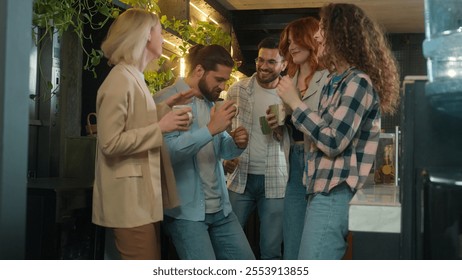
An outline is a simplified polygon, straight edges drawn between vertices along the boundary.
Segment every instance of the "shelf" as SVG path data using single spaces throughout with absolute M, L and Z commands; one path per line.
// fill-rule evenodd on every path
M 401 205 L 399 202 L 399 188 L 393 185 L 366 185 L 364 188 L 357 191 L 350 203 L 349 212 L 349 231 L 373 232 L 394 233 L 399 233 L 401 230 Z

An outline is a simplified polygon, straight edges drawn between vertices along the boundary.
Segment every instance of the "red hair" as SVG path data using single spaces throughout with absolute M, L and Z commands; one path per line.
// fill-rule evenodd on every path
M 313 74 L 305 78 L 305 84 L 307 87 L 310 80 L 315 71 L 319 69 L 320 67 L 317 57 L 318 44 L 314 38 L 315 33 L 319 30 L 319 21 L 313 17 L 303 17 L 305 18 L 298 19 L 291 22 L 285 27 L 281 34 L 280 39 L 279 48 L 285 59 L 288 63 L 287 70 L 287 74 L 292 78 L 295 74 L 300 66 L 294 63 L 291 55 L 289 51 L 290 42 L 289 39 L 289 35 L 291 35 L 294 42 L 298 45 L 310 51 L 309 63 Z

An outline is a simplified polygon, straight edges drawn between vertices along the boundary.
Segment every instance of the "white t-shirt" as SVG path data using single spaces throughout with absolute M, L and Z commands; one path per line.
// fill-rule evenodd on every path
M 268 89 L 262 88 L 256 81 L 255 85 L 254 98 L 252 128 L 248 145 L 249 151 L 249 169 L 248 173 L 258 175 L 264 175 L 266 170 L 267 142 L 272 139 L 272 134 L 264 135 L 261 130 L 259 119 L 262 116 L 266 116 L 266 111 L 270 105 L 274 104 L 283 103 L 276 92 L 276 89 Z

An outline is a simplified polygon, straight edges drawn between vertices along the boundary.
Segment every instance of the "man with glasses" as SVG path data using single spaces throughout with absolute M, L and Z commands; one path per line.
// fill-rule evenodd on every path
M 229 174 L 227 182 L 231 205 L 243 228 L 247 222 L 249 216 L 256 208 L 260 223 L 260 259 L 281 259 L 283 211 L 283 200 L 288 177 L 286 157 L 282 146 L 273 133 L 263 134 L 260 124 L 260 118 L 266 116 L 269 105 L 283 103 L 275 91 L 281 77 L 281 72 L 285 70 L 287 64 L 278 48 L 279 40 L 274 38 L 266 38 L 258 46 L 258 56 L 255 61 L 257 71 L 249 78 L 243 79 L 233 84 L 228 90 L 227 99 L 235 101 L 239 108 L 239 115 L 233 119 L 232 128 L 242 126 L 246 128 L 249 134 L 249 141 L 247 149 L 236 159 L 224 162 L 225 169 Z

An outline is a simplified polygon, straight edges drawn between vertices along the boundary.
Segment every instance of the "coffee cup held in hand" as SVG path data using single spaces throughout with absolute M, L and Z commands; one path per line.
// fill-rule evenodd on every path
M 266 118 L 266 116 L 261 116 L 260 118 L 259 116 L 260 127 L 263 134 L 266 135 L 270 134 L 272 130 L 271 129 Z
M 286 117 L 285 108 L 283 104 L 274 104 L 269 106 L 271 113 L 275 115 L 276 117 L 277 122 L 278 126 L 280 126 L 284 125 L 285 117 Z
M 222 99 L 217 99 L 219 100 L 215 101 L 215 110 L 218 110 L 221 106 L 227 102 L 228 101 L 226 101 Z M 232 107 L 233 105 L 236 109 L 236 111 L 234 117 L 236 117 L 239 113 L 239 109 L 237 105 L 238 104 L 233 104 Z
M 191 105 L 175 105 L 172 107 L 172 111 L 182 111 L 187 108 L 191 108 Z M 193 119 L 193 116 L 191 111 L 189 111 L 187 112 L 189 119 L 189 124 L 191 124 Z

